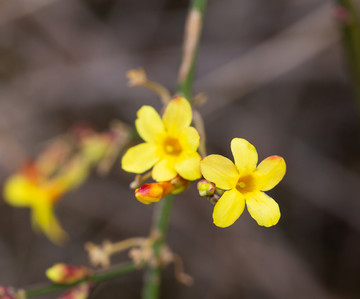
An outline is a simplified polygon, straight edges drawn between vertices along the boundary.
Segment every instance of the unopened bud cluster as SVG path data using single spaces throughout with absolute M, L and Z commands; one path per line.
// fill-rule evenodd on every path
M 215 184 L 207 180 L 203 179 L 197 183 L 197 188 L 200 196 L 204 197 L 205 196 L 213 196 L 215 192 Z
M 71 284 L 79 281 L 89 277 L 92 275 L 92 272 L 87 268 L 83 266 L 77 266 L 69 265 L 61 263 L 58 263 L 53 266 L 46 271 L 47 276 L 52 282 L 60 284 Z

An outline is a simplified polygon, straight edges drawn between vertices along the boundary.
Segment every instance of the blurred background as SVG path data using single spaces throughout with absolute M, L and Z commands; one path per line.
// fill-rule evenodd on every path
M 212 223 L 212 207 L 207 200 L 199 197 L 193 187 L 177 198 L 174 205 L 168 239 L 172 249 L 184 258 L 186 272 L 193 276 L 195 283 L 192 287 L 183 286 L 174 279 L 172 266 L 165 271 L 161 298 L 254 299 L 289 298 L 360 298 L 360 258 L 360 130 L 359 113 L 351 86 L 331 0 L 209 0 L 199 57 L 195 91 L 205 93 L 210 100 L 199 110 L 204 117 L 207 134 L 208 153 L 217 153 L 231 157 L 230 142 L 233 137 L 247 138 L 257 148 L 260 160 L 274 154 L 284 156 L 289 170 L 280 185 L 268 193 L 279 203 L 282 214 L 279 224 L 271 228 L 259 227 L 246 211 L 234 225 L 227 229 L 216 228 Z M 140 88 L 128 89 L 125 73 L 131 68 L 144 67 L 149 77 L 175 92 L 177 71 L 180 61 L 183 30 L 188 4 L 186 0 L 0 0 L 0 182 L 19 169 L 26 157 L 37 155 L 46 141 L 67 131 L 78 122 L 87 121 L 99 130 L 105 130 L 114 118 L 133 125 L 138 108 L 146 103 L 160 109 L 161 103 L 155 94 Z M 134 177 L 122 171 L 118 164 L 106 178 L 94 175 L 78 189 L 66 195 L 57 206 L 56 212 L 63 226 L 70 233 L 70 241 L 65 247 L 58 247 L 31 231 L 29 209 L 14 209 L 0 201 L 0 284 L 32 287 L 46 281 L 44 271 L 54 263 L 88 264 L 84 243 L 88 241 L 99 243 L 106 238 L 115 241 L 134 236 L 145 236 L 149 232 L 153 206 L 145 206 L 136 201 L 128 186 Z M 138 272 L 98 285 L 90 298 L 140 298 L 142 273 Z M 125 254 L 115 258 L 114 262 L 126 260 Z M 56 298 L 56 293 L 41 298 Z

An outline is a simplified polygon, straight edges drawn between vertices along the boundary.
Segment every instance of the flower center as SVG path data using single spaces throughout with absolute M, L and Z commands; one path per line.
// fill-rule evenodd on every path
M 236 188 L 239 192 L 244 194 L 245 193 L 251 192 L 255 190 L 255 183 L 252 175 L 248 175 L 240 178 L 239 179 L 236 185 Z
M 173 155 L 178 155 L 181 153 L 182 149 L 182 148 L 178 140 L 178 139 L 171 137 L 166 137 L 163 144 L 164 150 L 166 154 Z

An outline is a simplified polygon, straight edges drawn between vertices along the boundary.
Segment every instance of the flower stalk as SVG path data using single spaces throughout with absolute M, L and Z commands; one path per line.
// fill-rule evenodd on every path
M 166 238 L 173 199 L 173 195 L 169 194 L 161 201 L 160 201 L 156 207 L 152 229 L 152 234 L 156 235 L 157 237 L 152 247 L 155 260 L 155 264 L 149 264 L 145 276 L 145 281 L 143 289 L 143 299 L 154 299 L 159 298 L 161 278 L 162 269 L 161 260 L 161 252 L 163 247 L 165 243 Z
M 178 78 L 178 92 L 183 96 L 189 100 L 192 98 L 192 87 L 193 85 L 195 68 L 197 57 L 198 48 L 203 25 L 204 14 L 206 6 L 207 0 L 193 0 L 190 5 L 190 9 L 188 15 L 185 27 L 185 32 L 184 36 L 183 49 L 182 61 L 181 65 L 179 69 Z
M 185 97 L 186 99 L 191 100 L 192 96 L 192 90 L 197 54 L 202 28 L 206 4 L 207 0 L 192 0 L 186 23 L 184 37 L 182 62 L 179 69 L 178 80 L 178 93 Z M 165 243 L 172 203 L 173 199 L 173 195 L 169 194 L 162 201 L 157 204 L 152 228 L 153 232 L 159 233 L 160 238 L 153 245 L 154 255 L 158 262 L 154 265 L 148 265 L 143 290 L 143 299 L 155 299 L 159 298 L 160 290 L 161 276 L 162 270 L 160 261 L 161 249 Z

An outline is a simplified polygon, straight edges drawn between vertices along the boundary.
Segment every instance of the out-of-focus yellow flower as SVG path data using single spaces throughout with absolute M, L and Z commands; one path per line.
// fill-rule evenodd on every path
M 54 205 L 62 194 L 66 191 L 66 185 L 60 180 L 47 180 L 38 173 L 35 165 L 30 164 L 25 167 L 23 171 L 9 177 L 5 183 L 3 192 L 5 201 L 9 204 L 16 207 L 27 207 L 31 208 L 31 213 L 33 228 L 41 231 L 53 242 L 57 244 L 61 244 L 67 239 L 67 235 L 61 227 L 54 213 Z
M 196 129 L 190 126 L 192 119 L 192 110 L 190 105 L 186 99 L 182 97 L 177 97 L 170 101 L 165 110 L 162 119 L 152 106 L 142 106 L 137 113 L 137 119 L 135 123 L 138 133 L 145 142 L 131 148 L 126 152 L 122 159 L 122 168 L 126 171 L 136 173 L 142 173 L 153 167 L 152 174 L 153 179 L 158 182 L 171 180 L 178 174 L 187 180 L 194 180 L 201 177 L 199 165 L 200 161 L 200 155 L 196 152 L 199 145 L 199 135 Z
M 263 160 L 257 167 L 258 157 L 255 147 L 244 139 L 234 138 L 231 143 L 231 148 L 235 163 L 220 155 L 211 155 L 204 158 L 200 164 L 202 174 L 208 180 L 215 183 L 217 188 L 226 190 L 216 204 L 214 209 L 213 216 L 214 224 L 220 227 L 227 227 L 233 224 L 241 215 L 245 207 L 245 203 L 250 214 L 257 222 L 259 225 L 269 227 L 275 225 L 280 218 L 280 212 L 278 204 L 270 197 L 263 192 L 270 190 L 280 182 L 285 174 L 286 170 L 286 165 L 284 159 L 278 156 L 271 156 Z
M 92 272 L 87 268 L 83 266 L 76 266 L 60 263 L 54 265 L 46 271 L 46 275 L 48 279 L 55 283 L 62 284 L 71 284 L 79 281 L 89 277 L 92 275 Z

